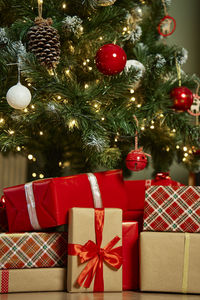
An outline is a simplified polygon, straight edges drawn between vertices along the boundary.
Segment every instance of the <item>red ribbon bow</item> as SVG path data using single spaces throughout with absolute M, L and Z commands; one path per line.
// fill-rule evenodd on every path
M 169 172 L 159 172 L 161 173 L 157 173 L 155 179 L 157 181 L 164 179 L 164 180 L 171 179 L 170 175 L 169 177 Z
M 94 292 L 104 292 L 103 267 L 103 261 L 107 263 L 107 265 L 116 269 L 120 268 L 122 264 L 122 246 L 113 248 L 117 243 L 120 239 L 117 235 L 103 248 L 101 248 L 102 237 L 104 222 L 104 209 L 95 209 L 95 226 L 96 240 L 96 244 L 90 240 L 83 245 L 77 244 L 68 244 L 68 255 L 75 255 L 80 257 L 80 263 L 88 262 L 87 264 L 78 277 L 77 282 L 80 286 L 84 286 L 85 288 L 89 288 L 92 281 L 95 275 L 94 286 Z

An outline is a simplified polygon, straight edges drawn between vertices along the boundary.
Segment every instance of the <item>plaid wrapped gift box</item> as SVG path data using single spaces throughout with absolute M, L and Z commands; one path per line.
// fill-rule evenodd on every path
M 0 269 L 17 269 L 38 268 L 61 267 L 66 266 L 67 256 L 67 233 L 38 233 L 33 233 L 9 234 L 0 233 Z
M 146 193 L 144 211 L 143 231 L 157 231 L 180 232 L 200 232 L 200 187 L 196 186 L 173 187 L 167 186 L 153 186 L 146 190 Z

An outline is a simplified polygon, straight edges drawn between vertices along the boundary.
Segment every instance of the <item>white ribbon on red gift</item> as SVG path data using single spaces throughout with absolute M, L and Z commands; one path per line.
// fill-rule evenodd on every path
M 34 230 L 41 230 L 41 227 L 38 220 L 35 203 L 35 199 L 33 189 L 33 182 L 28 182 L 30 183 L 26 183 L 24 187 L 25 191 L 26 200 L 28 212 L 29 217 L 31 225 L 32 226 Z M 91 189 L 93 197 L 94 204 L 94 208 L 103 208 L 102 200 L 100 191 L 96 176 L 92 173 L 89 173 L 87 174 Z
M 25 191 L 27 206 L 30 222 L 34 230 L 40 230 L 41 228 L 38 220 L 37 215 L 35 204 L 35 199 L 33 189 L 33 185 L 32 187 L 33 182 L 28 182 L 30 183 L 26 183 L 24 187 Z
M 94 204 L 94 208 L 103 208 L 102 200 L 100 191 L 96 176 L 92 173 L 87 173 L 88 179 L 89 180 L 92 193 L 93 197 Z

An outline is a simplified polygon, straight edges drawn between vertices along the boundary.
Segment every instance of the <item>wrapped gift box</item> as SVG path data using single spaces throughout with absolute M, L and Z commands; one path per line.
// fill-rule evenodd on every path
M 122 211 L 119 209 L 114 209 L 110 208 L 106 209 L 97 209 L 73 208 L 70 211 L 68 229 L 68 264 L 67 285 L 67 289 L 69 292 L 114 291 L 122 291 Z
M 0 270 L 0 293 L 21 292 L 32 292 L 53 291 L 62 291 L 66 290 L 66 268 L 42 268 L 44 269 L 37 268 L 37 269 L 5 270 Z
M 123 222 L 122 225 L 122 229 L 123 251 L 123 290 L 137 290 L 139 287 L 139 252 L 138 227 L 138 223 L 136 222 Z
M 153 186 L 146 190 L 146 194 L 144 212 L 144 216 L 143 231 L 152 231 L 193 232 L 200 232 L 200 187 L 190 186 L 181 187 L 159 186 Z
M 0 269 L 16 269 L 37 268 L 60 267 L 66 266 L 67 258 L 67 233 L 60 233 L 32 233 L 10 234 L 6 234 L 4 233 L 0 234 Z
M 140 235 L 140 287 L 141 291 L 184 293 L 200 293 L 200 239 L 200 235 L 192 233 L 180 233 L 142 232 Z
M 174 186 L 182 186 L 184 185 L 180 183 L 171 179 L 168 173 L 158 173 L 155 178 L 156 179 L 148 180 L 136 180 L 124 181 L 125 188 L 128 202 L 127 204 L 128 210 L 143 210 L 144 208 L 145 194 L 146 189 L 153 185 Z
M 121 169 L 111 171 L 96 173 L 82 174 L 73 176 L 40 180 L 25 184 L 26 185 L 19 185 L 14 187 L 6 188 L 4 190 L 9 227 L 9 232 L 15 232 L 39 230 L 43 228 L 53 227 L 65 224 L 67 221 L 67 213 L 70 207 L 94 207 L 98 208 L 103 207 L 113 207 L 120 208 L 124 210 L 127 208 L 127 203 Z
M 8 230 L 8 224 L 6 212 L 6 209 L 2 207 L 0 207 L 0 232 L 7 232 Z
M 138 230 L 140 233 L 143 229 L 143 218 L 144 210 L 130 210 L 128 211 L 123 211 L 123 222 L 131 222 L 133 221 L 138 222 Z

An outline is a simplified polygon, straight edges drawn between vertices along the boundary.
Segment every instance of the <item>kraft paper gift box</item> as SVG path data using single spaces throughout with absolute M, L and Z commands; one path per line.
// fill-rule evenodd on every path
M 145 232 L 140 233 L 140 287 L 141 291 L 161 292 L 184 293 L 200 293 L 200 234 L 191 233 L 146 232 Z
M 4 189 L 4 194 L 8 219 L 9 229 L 10 232 L 39 231 L 44 228 L 54 227 L 68 223 L 67 222 L 67 214 L 70 207 L 86 207 L 90 208 L 113 207 L 120 208 L 126 211 L 127 205 L 126 197 L 121 169 L 103 172 L 83 174 L 65 177 L 45 179 L 32 182 Z
M 108 209 L 98 209 L 72 208 L 69 215 L 68 236 L 68 263 L 67 286 L 67 290 L 70 292 L 85 292 L 122 291 L 122 211 L 119 209 L 106 208 Z
M 17 269 L 38 268 L 61 267 L 66 267 L 67 257 L 67 233 L 44 233 L 35 232 L 31 233 L 11 233 L 13 234 L 1 233 L 0 236 L 0 269 Z
M 35 269 L 24 269 L 18 270 L 14 269 L 10 270 L 0 270 L 0 293 L 22 292 L 32 292 L 53 291 L 62 291 L 66 290 L 66 268 L 44 268 L 42 269 L 38 268 Z M 26 299 L 29 299 L 28 294 Z
M 146 190 L 146 194 L 144 212 L 143 231 L 156 231 L 179 232 L 200 232 L 200 187 L 196 186 L 170 187 L 172 186 L 153 186 Z

